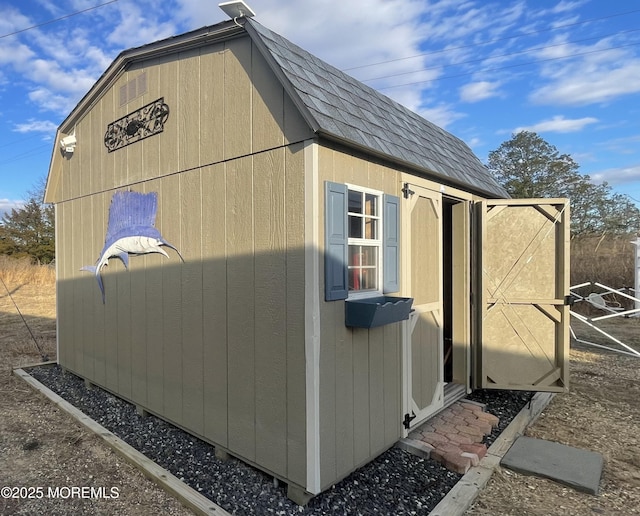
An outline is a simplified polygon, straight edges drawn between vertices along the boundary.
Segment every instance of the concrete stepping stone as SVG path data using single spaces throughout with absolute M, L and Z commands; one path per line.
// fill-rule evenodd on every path
M 600 453 L 584 450 L 545 440 L 522 436 L 516 440 L 500 462 L 502 466 L 522 474 L 539 476 L 550 479 L 586 493 L 597 495 L 603 468 L 603 458 Z

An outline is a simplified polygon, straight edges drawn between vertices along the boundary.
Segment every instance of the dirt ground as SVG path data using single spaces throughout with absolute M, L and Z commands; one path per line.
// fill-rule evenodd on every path
M 640 358 L 599 350 L 595 347 L 578 344 L 571 350 L 571 380 L 569 393 L 557 395 L 536 422 L 526 431 L 526 435 L 601 453 L 605 463 L 599 494 L 595 496 L 582 493 L 545 479 L 518 474 L 506 469 L 499 469 L 493 476 L 474 504 L 467 512 L 468 516 L 499 516 L 586 515 L 590 514 L 619 515 L 640 514 Z M 616 319 L 601 326 L 624 343 L 640 350 L 640 319 Z M 606 345 L 612 344 L 578 322 L 572 326 L 579 339 Z
M 12 368 L 41 361 L 42 353 L 55 360 L 55 298 L 53 286 L 8 285 L 11 297 L 0 282 L 0 487 L 31 488 L 32 499 L 0 497 L 0 514 L 49 514 L 187 515 L 192 513 L 116 455 L 102 442 L 11 374 Z M 519 475 L 504 469 L 498 470 L 467 514 L 475 516 L 530 515 L 640 514 L 640 359 L 611 353 L 580 345 L 571 351 L 571 393 L 557 395 L 535 424 L 527 431 L 528 435 L 599 452 L 605 457 L 605 466 L 600 494 L 596 496 L 580 493 L 547 480 Z M 609 324 L 616 336 L 640 349 L 640 320 L 628 319 Z M 102 487 L 106 496 L 91 499 L 62 497 L 67 487 Z M 48 488 L 59 488 L 58 497 L 49 497 Z M 578 337 L 586 337 L 587 333 L 577 324 Z M 597 336 L 590 336 L 591 341 L 602 342 Z M 30 494 L 14 489 L 12 494 Z M 39 497 L 38 487 L 43 487 L 43 496 Z M 26 328 L 23 316 L 32 332 Z

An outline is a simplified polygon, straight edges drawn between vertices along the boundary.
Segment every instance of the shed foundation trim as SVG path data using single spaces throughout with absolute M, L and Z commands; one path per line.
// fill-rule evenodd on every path
M 230 516 L 228 512 L 181 481 L 169 472 L 120 439 L 114 434 L 92 419 L 55 393 L 46 387 L 22 369 L 14 369 L 14 374 L 23 380 L 33 388 L 74 418 L 86 428 L 102 438 L 115 452 L 140 470 L 148 478 L 172 495 L 176 497 L 179 501 L 199 515 Z

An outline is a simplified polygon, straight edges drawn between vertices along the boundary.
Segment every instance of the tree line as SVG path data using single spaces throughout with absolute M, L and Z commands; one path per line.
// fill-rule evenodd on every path
M 499 148 L 489 153 L 487 167 L 490 172 L 513 198 L 548 198 L 565 197 L 571 199 L 571 237 L 610 234 L 638 234 L 640 230 L 640 211 L 628 196 L 613 192 L 608 183 L 596 184 L 586 175 L 580 173 L 578 165 L 569 154 L 560 154 L 558 150 L 534 132 L 523 131 L 513 135 L 511 139 L 502 143 Z M 55 221 L 53 206 L 43 204 L 45 184 L 43 180 L 30 195 L 25 205 L 6 214 L 0 221 L 0 255 L 10 255 L 18 258 L 27 257 L 38 263 L 45 264 L 52 262 L 55 257 Z
M 55 260 L 55 217 L 53 205 L 47 205 L 43 203 L 44 191 L 44 181 L 33 191 L 28 193 L 28 198 L 23 207 L 11 211 L 3 216 L 0 222 L 0 255 L 7 255 L 17 258 L 30 258 L 34 263 L 49 264 Z

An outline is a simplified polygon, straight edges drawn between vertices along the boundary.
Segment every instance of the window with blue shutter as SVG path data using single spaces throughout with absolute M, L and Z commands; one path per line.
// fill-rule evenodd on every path
M 331 182 L 325 182 L 325 297 L 327 301 L 345 299 L 350 295 L 377 295 L 399 291 L 399 267 L 400 199 L 374 190 Z

